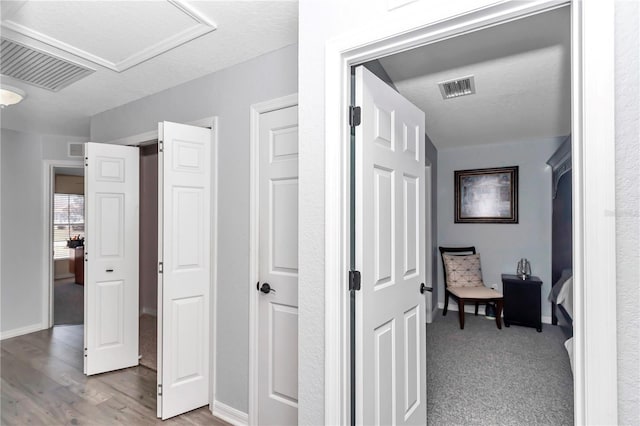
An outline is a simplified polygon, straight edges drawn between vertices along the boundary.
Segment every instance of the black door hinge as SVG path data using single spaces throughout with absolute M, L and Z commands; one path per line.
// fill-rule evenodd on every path
M 349 273 L 349 290 L 352 291 L 352 290 L 359 291 L 361 288 L 361 276 L 360 271 L 354 270 L 350 270 Z
M 349 109 L 349 124 L 351 127 L 355 127 L 360 125 L 361 123 L 361 107 L 355 106 L 350 106 Z

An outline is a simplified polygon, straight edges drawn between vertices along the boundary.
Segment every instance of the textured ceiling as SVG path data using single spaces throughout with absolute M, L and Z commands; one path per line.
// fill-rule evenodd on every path
M 570 92 L 570 10 L 566 7 L 504 24 L 380 59 L 381 64 L 400 93 L 425 112 L 427 134 L 438 149 L 463 146 L 500 143 L 569 134 L 571 121 Z M 437 83 L 474 74 L 476 94 L 443 100 Z
M 44 133 L 89 136 L 89 117 L 96 114 L 297 42 L 298 1 L 88 1 L 4 1 L 0 2 L 1 36 L 97 70 L 93 74 L 55 93 L 2 76 L 2 82 L 25 90 L 28 96 L 22 103 L 2 110 L 2 127 Z

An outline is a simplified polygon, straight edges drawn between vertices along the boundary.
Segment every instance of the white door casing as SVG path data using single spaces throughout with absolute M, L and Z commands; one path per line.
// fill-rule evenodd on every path
M 209 379 L 210 261 L 211 246 L 210 231 L 211 197 L 211 153 L 213 138 L 211 129 L 161 121 L 159 125 L 159 281 L 158 302 L 158 414 L 163 420 L 208 404 L 209 400 Z
M 425 168 L 424 190 L 425 194 L 425 244 L 425 276 L 427 288 L 433 289 L 437 283 L 433 281 L 433 257 L 432 210 L 432 166 L 428 164 Z M 425 319 L 428 324 L 433 322 L 433 291 L 425 291 L 425 307 L 426 315 Z
M 139 233 L 139 148 L 93 143 L 85 143 L 85 222 L 86 229 L 85 250 L 85 327 L 84 334 L 85 346 L 84 373 L 89 375 L 138 365 L 138 313 L 139 284 L 138 279 Z
M 258 292 L 257 363 L 257 425 L 292 425 L 298 423 L 298 258 L 298 109 L 296 105 L 265 112 L 259 115 L 257 126 L 258 138 L 258 209 L 259 213 L 258 234 L 258 278 L 261 288 L 266 282 L 274 290 L 269 293 Z
M 425 298 L 420 292 L 420 285 L 425 282 L 425 152 L 424 113 L 367 70 L 361 66 L 356 69 L 356 105 L 361 107 L 362 123 L 356 129 L 356 268 L 361 271 L 361 291 L 357 292 L 356 309 L 356 423 L 364 425 L 426 425 L 426 349 Z

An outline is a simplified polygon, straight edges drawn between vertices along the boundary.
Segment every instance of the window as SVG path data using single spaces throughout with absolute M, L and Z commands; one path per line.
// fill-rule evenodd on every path
M 69 258 L 69 250 L 67 247 L 67 240 L 75 236 L 84 237 L 84 196 L 75 194 L 60 194 L 54 194 L 53 219 L 54 259 L 65 259 Z

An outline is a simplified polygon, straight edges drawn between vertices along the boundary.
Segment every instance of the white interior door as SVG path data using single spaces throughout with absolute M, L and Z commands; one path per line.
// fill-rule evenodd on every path
M 357 292 L 356 314 L 356 420 L 359 425 L 426 425 L 426 352 L 425 299 L 420 290 L 421 283 L 425 283 L 425 152 L 424 113 L 362 66 L 356 69 L 356 102 L 361 108 L 362 124 L 356 128 L 356 266 L 361 272 L 361 291 Z
M 259 120 L 259 203 L 259 282 L 256 291 L 260 291 L 258 306 L 258 425 L 293 425 L 298 423 L 297 411 L 298 403 L 298 110 L 297 105 L 261 114 Z
M 138 280 L 139 234 L 139 149 L 109 144 L 85 143 L 85 224 L 86 228 L 85 251 L 85 312 L 84 333 L 85 347 L 84 372 L 89 375 L 138 365 L 138 312 L 139 284 Z
M 211 152 L 213 140 L 211 129 L 168 122 L 159 123 L 159 224 L 158 333 L 158 414 L 163 420 L 208 404 L 209 386 L 210 256 L 211 250 L 210 231 L 211 215 Z

